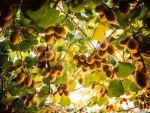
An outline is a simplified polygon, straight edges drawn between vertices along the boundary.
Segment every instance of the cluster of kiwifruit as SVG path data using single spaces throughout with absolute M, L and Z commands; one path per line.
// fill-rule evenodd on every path
M 22 96 L 21 100 L 22 98 L 25 105 L 26 103 L 26 107 L 30 107 L 32 103 L 34 96 L 34 94 L 32 94 L 28 96 L 28 99 L 27 96 Z
M 82 113 L 87 111 L 87 109 L 85 105 L 84 107 L 79 110 L 79 113 Z
M 95 7 L 95 12 L 98 13 L 101 21 L 106 21 L 107 19 L 107 22 L 112 23 L 116 22 L 117 18 L 117 17 L 114 11 L 110 10 L 108 10 L 106 6 L 102 5 L 99 5 Z
M 146 102 L 145 102 L 143 106 L 143 109 L 150 109 L 150 101 Z
M 102 87 L 100 90 L 100 93 L 103 98 L 105 98 L 107 95 L 107 88 L 106 87 Z
M 21 86 L 24 87 L 29 87 L 36 88 L 36 82 L 29 76 L 25 77 L 25 74 L 22 72 L 21 72 L 17 75 L 17 79 L 20 84 L 21 82 Z
M 11 106 L 13 105 L 4 105 L 0 106 L 3 107 L 0 109 L 6 113 L 14 113 L 15 111 L 15 109 Z M 2 111 L 2 113 L 3 113 L 3 112 Z
M 106 111 L 109 112 L 114 111 L 114 107 L 113 104 L 108 105 L 106 107 Z
M 125 98 L 121 98 L 123 99 L 120 99 L 119 103 L 122 104 L 124 103 L 122 102 L 126 102 L 126 104 L 128 104 L 127 101 L 129 101 Z
M 66 84 L 61 84 L 59 87 L 58 85 L 57 92 L 59 92 L 59 94 L 61 97 L 65 95 L 65 96 L 69 96 L 70 95 L 69 84 L 68 83 Z

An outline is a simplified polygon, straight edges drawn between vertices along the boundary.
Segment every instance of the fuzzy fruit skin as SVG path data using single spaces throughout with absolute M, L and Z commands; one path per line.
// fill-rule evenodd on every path
M 113 45 L 109 45 L 107 49 L 107 51 L 109 55 L 114 56 L 115 54 L 115 47 Z
M 31 86 L 32 82 L 32 78 L 30 77 L 26 77 L 25 80 L 25 84 L 27 87 Z
M 106 51 L 108 47 L 108 43 L 107 40 L 103 40 L 105 41 L 100 42 L 100 49 L 104 51 L 105 49 Z
M 57 52 L 54 51 L 54 55 L 53 59 L 50 59 L 55 62 L 57 59 Z
M 21 86 L 24 87 L 26 87 L 25 82 L 24 80 L 22 83 L 21 81 Z
M 27 100 L 26 105 L 28 107 L 30 107 L 32 103 L 32 101 Z
M 65 96 L 69 96 L 70 94 L 70 90 L 66 90 L 68 91 L 64 91 Z
M 93 72 L 97 67 L 97 66 L 95 62 L 93 62 L 93 63 L 89 65 L 89 67 Z
M 59 36 L 56 34 L 54 34 L 56 40 L 59 41 L 63 40 L 63 36 Z
M 84 63 L 83 61 L 83 67 L 84 69 L 88 69 L 89 68 L 89 64 L 85 61 Z
M 4 20 L 0 15 L 0 27 L 3 29 L 7 28 L 7 26 L 8 28 L 11 23 L 11 21 L 9 20 Z
M 116 22 L 117 18 L 117 17 L 114 11 L 106 11 L 105 13 L 105 17 L 108 22 L 108 23 L 112 23 Z
M 50 50 L 46 52 L 48 53 L 45 54 L 46 59 L 49 60 L 53 59 L 54 57 L 54 51 Z
M 22 98 L 24 103 L 24 105 L 27 101 L 27 97 L 26 96 L 22 96 L 21 100 Z
M 55 37 L 54 34 L 49 34 L 51 35 L 45 35 L 45 36 L 44 40 L 46 44 L 48 44 L 52 43 Z
M 127 45 L 127 49 L 131 52 L 137 51 L 137 50 L 139 46 L 138 42 L 134 39 L 130 39 L 129 41 L 128 39 Z
M 82 67 L 82 71 L 84 72 L 88 72 L 89 69 L 86 69 Z
M 102 5 L 99 5 L 95 7 L 95 12 L 99 14 L 99 15 L 103 15 L 107 9 L 106 6 Z
M 51 76 L 56 76 L 58 71 L 56 67 L 57 66 L 54 66 L 50 68 L 50 72 Z
M 105 73 L 107 77 L 107 78 L 111 78 L 113 73 L 110 69 L 107 69 Z
M 37 47 L 37 51 L 40 53 L 45 53 L 47 49 L 46 45 L 40 45 Z
M 52 35 L 50 34 L 54 33 L 54 26 L 49 26 L 51 27 L 46 28 L 44 31 L 46 35 Z
M 1 16 L 6 20 L 10 20 L 13 16 L 13 10 L 10 8 L 6 8 L 2 10 Z
M 56 76 L 52 76 L 51 73 L 48 78 L 50 82 L 54 82 L 56 80 Z
M 56 66 L 56 67 L 59 72 L 63 72 L 65 70 L 62 64 L 60 63 L 59 62 Z
M 106 50 L 104 51 L 100 49 L 98 51 L 98 55 L 100 58 L 104 58 L 106 55 Z
M 100 89 L 100 93 L 103 94 L 105 93 L 105 87 L 103 87 Z
M 84 84 L 84 79 L 85 78 L 81 77 L 78 79 L 79 84 L 82 85 Z
M 109 66 L 105 64 L 104 66 L 103 64 L 103 72 L 106 72 L 107 69 L 109 69 Z
M 64 92 L 63 91 L 63 87 L 60 85 L 59 87 L 58 85 L 57 91 L 60 93 Z
M 87 57 L 86 61 L 88 64 L 92 64 L 95 60 L 94 56 L 92 55 L 91 55 Z
M 128 40 L 132 38 L 129 37 L 126 37 L 124 40 L 120 41 L 119 40 L 119 45 L 122 47 L 126 47 L 127 45 Z
M 47 78 L 48 77 L 50 73 L 50 69 L 47 67 L 45 67 L 42 72 L 42 76 L 45 78 Z
M 10 42 L 14 45 L 15 45 L 19 42 L 20 38 L 20 34 L 16 31 L 15 31 L 11 33 L 10 38 Z
M 80 60 L 79 59 L 79 55 L 77 54 L 73 56 L 73 60 L 76 61 Z
M 69 84 L 67 83 L 68 84 L 63 84 L 63 87 L 64 91 L 70 90 L 69 89 Z
M 33 79 L 32 82 L 31 86 L 33 89 L 36 88 L 36 83 Z
M 100 58 L 98 54 L 94 54 L 96 55 L 94 57 L 96 61 L 102 61 L 103 59 L 104 58 Z
M 54 28 L 54 33 L 59 36 L 64 36 L 66 34 L 66 30 L 62 27 L 61 26 L 57 26 L 55 27 Z
M 123 1 L 121 2 L 120 2 L 119 6 L 119 10 L 122 15 L 128 15 L 130 11 L 130 5 L 127 1 Z
M 83 62 L 82 62 L 79 60 L 76 65 L 76 66 L 78 69 L 83 67 Z
M 84 55 L 80 55 L 79 58 L 80 61 L 83 62 L 86 60 L 86 56 Z
M 45 53 L 40 53 L 39 55 L 38 53 L 37 60 L 40 62 L 42 62 L 46 60 Z
M 20 82 L 23 82 L 25 78 L 25 74 L 21 72 L 21 74 L 20 72 L 17 76 L 17 80 Z

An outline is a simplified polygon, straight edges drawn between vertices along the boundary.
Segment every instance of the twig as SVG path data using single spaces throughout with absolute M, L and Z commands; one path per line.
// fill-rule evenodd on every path
M 144 61 L 142 56 L 141 55 L 140 51 L 138 49 L 138 52 L 141 58 L 142 64 L 143 62 L 144 69 L 146 69 Z
M 48 78 L 49 84 L 49 94 L 51 94 L 51 82 Z M 47 64 L 48 68 L 50 68 L 49 61 L 50 60 L 47 60 Z M 47 52 L 49 49 L 49 44 L 47 44 Z
M 53 8 L 56 9 L 57 8 L 60 1 L 61 0 L 57 0 L 54 5 Z
M 150 37 L 150 33 L 149 33 L 147 38 L 144 42 L 144 43 L 147 42 Z
M 114 111 L 116 112 L 127 111 L 131 110 L 135 108 L 138 108 L 138 106 L 133 107 L 125 110 Z
M 100 0 L 99 2 L 105 6 L 106 6 L 108 10 L 110 9 L 105 3 Z
M 73 80 L 75 80 L 75 78 L 79 75 L 82 70 L 80 70 L 76 75 Z
M 47 105 L 49 106 L 45 106 L 48 107 L 50 109 L 54 110 L 55 111 L 59 111 L 63 113 L 68 113 L 68 112 L 62 109 L 54 107 L 51 105 Z
M 107 38 L 108 43 L 109 42 L 111 37 L 116 31 L 115 29 Z
M 117 2 L 113 5 L 114 6 L 110 9 L 113 10 L 119 1 L 120 0 L 117 0 Z
M 0 74 L 3 78 L 7 79 L 7 77 L 5 77 L 5 75 Z
M 132 35 L 135 36 L 147 25 L 145 24 L 138 30 L 139 31 Z
M 4 91 L 4 86 L 2 77 L 0 76 L 2 86 L 2 90 L 1 93 L 5 92 Z
M 132 11 L 133 11 L 141 4 L 143 0 L 139 0 L 136 5 Z
M 53 49 L 54 46 L 56 42 L 56 39 L 53 43 L 53 44 L 50 49 L 50 50 Z

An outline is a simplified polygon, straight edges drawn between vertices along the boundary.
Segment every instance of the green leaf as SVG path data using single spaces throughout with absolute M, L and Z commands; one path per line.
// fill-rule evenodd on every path
M 73 22 L 70 21 L 70 19 L 67 19 L 64 24 L 64 26 L 66 26 L 70 31 L 74 31 L 75 30 L 75 26 Z
M 37 111 L 39 112 L 37 113 L 45 113 L 45 109 L 41 109 Z
M 103 105 L 106 105 L 109 101 L 108 102 L 108 97 L 103 98 L 100 93 L 99 95 L 98 93 L 97 99 L 97 103 L 99 107 Z
M 124 88 L 122 84 L 121 80 L 114 80 L 109 83 L 108 94 L 109 97 L 119 97 L 124 94 Z
M 11 96 L 9 92 L 7 92 L 7 96 L 4 101 L 3 103 L 4 105 L 8 105 L 11 104 L 12 100 L 13 102 L 13 97 Z
M 21 59 L 17 59 L 14 64 L 14 66 L 18 68 L 21 67 L 22 63 Z
M 68 78 L 67 80 L 67 74 L 65 72 L 62 77 L 57 77 L 56 80 L 56 84 L 58 85 L 67 83 Z
M 85 78 L 89 79 L 91 81 L 96 81 L 96 82 L 100 80 L 100 76 L 99 71 L 96 71 L 92 72 L 92 73 L 85 76 Z
M 112 56 L 108 55 L 108 59 L 112 65 L 116 65 L 117 63 L 116 59 Z
M 78 13 L 83 9 L 84 5 L 83 4 L 79 4 L 75 2 L 74 2 L 70 4 L 69 8 L 71 12 Z
M 16 99 L 14 100 L 12 106 L 13 104 L 13 108 L 18 109 L 22 108 L 24 104 L 23 99 Z
M 47 5 L 45 5 L 38 10 L 33 12 L 34 11 L 29 10 L 26 12 L 31 19 L 36 22 L 38 26 L 45 28 L 49 26 L 54 25 L 57 21 L 59 14 L 60 13 L 59 10 L 58 10 L 51 8 L 47 7 Z
M 61 108 L 62 107 L 70 106 L 71 102 L 70 98 L 66 96 L 63 96 L 60 101 Z
M 55 96 L 51 97 L 50 96 L 50 101 L 55 103 L 59 103 L 61 98 L 61 97 L 58 92 Z
M 3 69 L 5 70 L 7 66 L 12 65 L 13 65 L 13 62 L 11 61 L 5 61 L 2 68 Z
M 82 21 L 87 19 L 88 17 L 88 16 L 81 12 L 77 13 L 75 15 L 77 18 L 78 19 Z
M 22 89 L 24 90 L 22 92 L 25 94 L 34 94 L 35 92 L 36 91 L 32 88 L 30 87 L 26 87 Z
M 127 79 L 122 82 L 124 89 L 124 90 L 128 89 L 131 83 L 131 80 Z
M 107 78 L 104 72 L 102 70 L 100 73 L 100 79 L 101 81 L 105 81 Z
M 10 65 L 6 67 L 5 70 L 6 72 L 10 72 L 16 69 L 16 67 L 12 65 Z
M 47 85 L 45 86 L 43 86 L 40 91 L 40 92 L 44 94 L 48 94 L 49 90 L 49 86 Z
M 43 76 L 40 74 L 36 74 L 33 78 L 36 83 L 36 88 L 41 88 L 43 85 L 43 79 L 42 81 Z
M 139 16 L 137 18 L 138 20 L 142 20 L 148 16 L 148 11 L 149 13 L 148 8 L 149 7 L 143 6 L 141 8 L 141 12 Z
M 37 111 L 37 107 L 36 106 L 32 104 L 28 109 L 29 112 L 36 112 Z
M 121 62 L 119 60 L 118 65 L 116 69 L 116 73 L 117 77 L 122 78 L 127 77 L 131 75 L 134 69 L 134 67 L 131 63 L 127 63 Z
M 69 89 L 72 93 L 74 91 L 76 86 L 76 82 L 72 80 L 73 81 L 70 81 L 69 85 Z
M 119 37 L 119 41 L 121 41 L 125 39 L 127 35 L 127 31 L 125 29 L 124 31 Z
M 135 85 L 137 84 L 133 82 L 129 84 L 131 85 L 129 87 L 130 91 L 132 91 L 138 93 L 138 91 L 141 89 L 137 87 L 139 86 Z
M 88 79 L 85 79 L 84 82 L 83 87 L 87 88 L 88 87 L 92 84 L 92 81 Z

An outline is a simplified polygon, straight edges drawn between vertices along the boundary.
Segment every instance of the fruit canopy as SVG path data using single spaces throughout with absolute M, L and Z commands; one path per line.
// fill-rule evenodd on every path
M 150 4 L 149 0 L 0 0 L 0 10 L 1 14 L 0 19 L 0 113 L 9 113 L 13 112 L 18 113 L 41 113 L 60 112 L 64 113 L 71 112 L 98 112 L 102 113 L 109 112 L 134 111 L 137 107 L 139 112 L 149 110 L 150 106 L 150 86 L 149 88 L 150 64 Z M 127 104 L 131 103 L 135 106 L 133 107 L 128 106 L 128 109 L 124 109 L 123 104 L 129 105 Z M 73 97 L 77 98 L 79 94 L 82 98 L 79 100 L 73 101 Z M 87 96 L 89 98 L 83 98 Z

